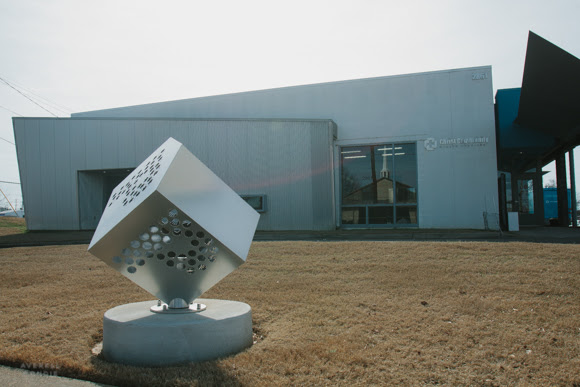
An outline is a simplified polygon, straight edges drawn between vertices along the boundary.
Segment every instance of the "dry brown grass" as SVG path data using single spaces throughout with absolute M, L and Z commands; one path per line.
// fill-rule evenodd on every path
M 26 232 L 26 222 L 24 218 L 11 217 L 7 217 L 3 216 L 4 217 L 0 217 L 0 236 L 10 235 L 14 234 L 18 234 Z
M 580 385 L 580 247 L 573 245 L 515 243 L 325 242 L 254 242 L 248 262 L 204 295 L 209 298 L 235 299 L 252 305 L 256 344 L 238 355 L 217 361 L 166 368 L 139 368 L 111 364 L 91 354 L 92 345 L 101 340 L 103 312 L 116 305 L 153 298 L 86 252 L 86 246 L 0 249 L 0 362 L 19 367 L 23 362 L 59 365 L 58 374 L 118 385 L 277 385 L 281 384 L 328 385 L 438 384 L 461 385 Z

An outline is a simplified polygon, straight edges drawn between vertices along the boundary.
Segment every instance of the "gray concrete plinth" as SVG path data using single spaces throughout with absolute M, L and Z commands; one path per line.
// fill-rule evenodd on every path
M 198 313 L 172 314 L 155 313 L 150 311 L 150 307 L 157 304 L 157 300 L 122 305 L 111 309 L 104 314 L 103 325 L 103 356 L 109 361 L 132 365 L 149 366 L 158 366 L 210 360 L 236 353 L 252 345 L 252 322 L 250 306 L 240 302 L 210 299 L 199 299 L 195 301 L 207 305 L 207 310 Z

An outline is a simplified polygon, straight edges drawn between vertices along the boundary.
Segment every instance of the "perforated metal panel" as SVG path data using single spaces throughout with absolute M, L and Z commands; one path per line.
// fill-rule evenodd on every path
M 170 138 L 146 159 L 121 183 L 113 191 L 89 247 L 90 252 L 147 291 L 166 303 L 181 299 L 188 304 L 235 269 L 245 261 L 260 215 L 253 209 L 179 142 Z

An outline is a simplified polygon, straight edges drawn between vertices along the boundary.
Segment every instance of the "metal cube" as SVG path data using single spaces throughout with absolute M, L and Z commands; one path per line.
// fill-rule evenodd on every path
M 175 139 L 169 138 L 114 189 L 98 225 L 89 247 L 89 252 L 171 307 L 183 308 L 245 262 L 260 215 L 197 158 Z

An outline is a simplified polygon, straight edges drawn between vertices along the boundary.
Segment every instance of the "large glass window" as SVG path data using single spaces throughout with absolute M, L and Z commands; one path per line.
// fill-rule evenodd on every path
M 413 142 L 403 144 L 385 144 L 366 146 L 345 147 L 341 148 L 342 218 L 342 225 L 394 225 L 417 224 L 417 171 L 416 146 Z

